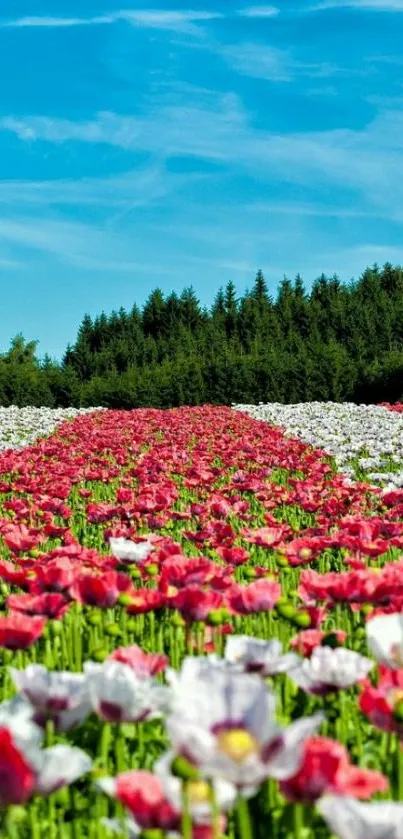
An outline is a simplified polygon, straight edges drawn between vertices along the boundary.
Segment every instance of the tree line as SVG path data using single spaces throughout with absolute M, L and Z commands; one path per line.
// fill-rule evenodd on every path
M 403 268 L 386 263 L 383 267 L 366 268 L 360 278 L 343 285 L 337 276 L 319 276 L 308 293 L 299 274 L 293 281 L 283 278 L 274 300 L 270 295 L 263 273 L 258 271 L 252 287 L 239 298 L 232 280 L 218 290 L 211 308 L 202 307 L 192 287 L 165 296 L 160 289 L 153 290 L 141 310 L 136 304 L 129 312 L 123 309 L 91 318 L 88 314 L 84 316 L 74 344 L 68 346 L 61 362 L 37 356 L 37 341 L 26 342 L 20 334 L 13 339 L 10 349 L 0 356 L 0 405 L 66 407 L 104 406 L 109 408 L 166 407 L 185 405 L 272 402 L 290 403 L 310 401 L 348 401 L 368 403 L 403 400 Z

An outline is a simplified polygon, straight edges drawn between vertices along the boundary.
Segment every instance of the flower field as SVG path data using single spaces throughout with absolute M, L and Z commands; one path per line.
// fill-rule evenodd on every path
M 67 412 L 41 422 L 40 412 L 24 424 L 18 411 L 0 418 L 0 531 L 0 836 L 12 839 L 106 839 L 115 835 L 161 839 L 165 834 L 192 839 L 289 839 L 324 839 L 332 834 L 345 839 L 403 839 L 403 507 L 403 416 L 395 406 L 312 405 L 303 406 L 237 406 L 238 410 L 210 406 L 161 410 Z
M 13 406 L 6 408 L 0 406 L 0 450 L 11 448 L 23 448 L 34 442 L 37 437 L 51 434 L 61 422 L 98 409 L 48 409 L 28 407 L 20 408 Z

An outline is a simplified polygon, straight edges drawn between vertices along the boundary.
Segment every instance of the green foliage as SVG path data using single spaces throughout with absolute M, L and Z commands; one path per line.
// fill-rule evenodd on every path
M 154 289 L 141 311 L 135 304 L 129 313 L 123 309 L 94 317 L 84 315 L 75 343 L 67 348 L 61 365 L 47 357 L 40 362 L 36 356 L 37 341 L 26 342 L 21 335 L 14 338 L 8 351 L 0 356 L 0 405 L 88 406 L 97 405 L 114 408 L 154 407 L 241 402 L 353 401 L 370 403 L 403 400 L 403 268 L 386 263 L 382 270 L 376 265 L 365 269 L 359 280 L 343 285 L 338 278 L 321 275 L 307 292 L 299 274 L 294 281 L 284 278 L 280 283 L 275 301 L 271 298 L 262 272 L 258 271 L 252 289 L 238 299 L 233 281 L 218 290 L 210 310 L 202 308 L 192 288 L 187 286 L 179 295 L 173 292 L 166 297 L 160 289 Z

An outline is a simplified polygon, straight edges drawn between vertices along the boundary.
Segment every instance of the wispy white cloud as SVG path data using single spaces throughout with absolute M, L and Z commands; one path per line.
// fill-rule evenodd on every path
M 181 29 L 182 31 L 190 27 L 194 24 L 206 22 L 213 20 L 219 19 L 223 17 L 222 13 L 211 11 L 174 11 L 139 10 L 135 11 L 119 12 L 119 18 L 125 20 L 135 26 L 142 26 L 152 28 L 172 29 L 177 30 Z
M 256 18 L 267 18 L 271 17 L 276 16 L 280 13 L 280 9 L 276 7 L 272 6 L 252 6 L 244 8 L 238 11 L 238 14 L 243 17 Z
M 167 29 L 180 29 L 196 24 L 224 18 L 238 16 L 246 18 L 267 18 L 277 16 L 281 10 L 275 6 L 265 6 L 252 6 L 237 10 L 228 10 L 224 13 L 208 10 L 197 10 L 193 11 L 144 9 L 121 10 L 108 14 L 95 15 L 87 17 L 83 16 L 26 16 L 7 20 L 0 23 L 0 28 L 11 28 L 15 29 L 32 28 L 66 28 L 86 26 L 108 25 L 123 21 L 134 26 Z
M 317 2 L 310 5 L 303 10 L 307 12 L 314 11 L 319 11 L 337 8 L 344 8 L 359 9 L 368 11 L 393 12 L 403 12 L 403 0 L 321 0 L 321 2 Z
M 245 42 L 237 45 L 228 45 L 221 48 L 220 53 L 235 70 L 244 75 L 276 82 L 289 82 L 298 77 L 324 78 L 345 72 L 340 68 L 329 62 L 303 62 L 295 58 L 290 51 L 263 44 Z
M 335 204 L 317 201 L 307 202 L 296 202 L 289 200 L 281 202 L 275 200 L 266 202 L 258 201 L 244 205 L 244 210 L 246 214 L 257 214 L 292 215 L 296 217 L 306 216 L 310 217 L 347 219 L 350 218 L 380 218 L 381 214 L 374 208 L 368 210 L 357 207 L 348 207 Z M 385 217 L 390 219 L 390 212 Z
M 152 274 L 173 275 L 173 270 L 157 263 L 143 261 L 141 258 L 135 258 L 136 247 L 133 243 L 133 232 L 130 237 L 126 234 L 108 231 L 103 225 L 80 222 L 73 222 L 64 218 L 57 219 L 51 216 L 45 216 L 39 219 L 31 216 L 19 216 L 18 219 L 0 219 L 0 244 L 5 243 L 16 247 L 22 264 L 24 259 L 20 249 L 50 255 L 68 265 L 88 270 L 100 269 L 104 271 L 123 272 L 143 271 Z
M 189 269 L 197 279 L 197 261 L 205 256 L 207 244 L 210 263 L 205 265 L 206 272 L 229 271 L 232 262 L 238 276 L 247 278 L 250 265 L 266 267 L 269 251 L 280 272 L 305 270 L 311 278 L 317 270 L 355 272 L 369 262 L 386 260 L 388 243 L 378 230 L 388 222 L 403 224 L 402 146 L 403 114 L 400 107 L 380 109 L 377 115 L 365 128 L 330 131 L 297 131 L 289 134 L 257 129 L 237 96 L 205 91 L 194 107 L 163 102 L 144 116 L 130 117 L 104 112 L 87 121 L 57 120 L 38 116 L 25 119 L 5 118 L 0 125 L 26 141 L 103 143 L 115 147 L 149 154 L 152 163 L 139 174 L 137 186 L 135 171 L 112 179 L 52 182 L 48 184 L 0 183 L 0 209 L 10 217 L 0 223 L 0 239 L 12 246 L 10 257 L 20 259 L 20 247 L 86 270 L 104 267 L 125 272 L 143 269 L 158 274 L 168 263 L 174 275 L 182 259 L 190 258 Z M 254 207 L 236 200 L 224 210 L 219 205 L 229 180 L 248 177 L 258 199 Z M 145 214 L 133 224 L 132 209 L 142 203 L 144 197 L 158 201 L 169 219 L 166 230 L 149 230 L 157 217 Z M 74 224 L 59 217 L 75 202 L 84 204 L 94 224 Z M 294 196 L 304 190 L 305 204 L 263 198 L 274 193 L 277 185 L 292 185 Z M 206 167 L 207 192 L 194 191 L 190 179 L 198 177 L 204 161 L 215 164 L 210 183 Z M 183 156 L 194 163 L 190 174 L 174 175 L 169 172 L 169 159 Z M 223 235 L 219 237 L 210 219 L 223 218 Z M 155 254 L 155 240 L 161 244 L 161 260 Z M 314 257 L 307 251 L 306 241 L 313 242 Z M 348 251 L 357 244 L 365 250 Z M 289 241 L 293 241 L 293 255 L 289 254 Z M 389 255 L 397 255 L 397 242 Z M 375 232 L 371 245 L 370 224 Z M 324 231 L 320 216 L 327 219 Z
M 231 141 L 231 131 L 239 128 L 246 118 L 239 105 L 237 97 L 231 94 L 220 96 L 214 93 L 215 104 L 203 107 L 166 106 L 148 115 L 136 117 L 124 116 L 109 112 L 100 112 L 94 119 L 82 122 L 38 116 L 24 118 L 6 117 L 0 120 L 0 128 L 10 131 L 15 134 L 23 141 L 36 141 L 41 140 L 53 143 L 76 141 L 88 143 L 101 143 L 127 150 L 137 150 L 160 153 L 168 158 L 173 155 L 184 154 L 196 155 L 206 159 L 227 159 L 226 143 Z
M 82 123 L 36 116 L 25 119 L 10 117 L 0 120 L 0 128 L 11 131 L 25 141 L 40 140 L 55 143 L 78 141 L 89 143 L 102 143 L 128 150 L 147 152 L 162 161 L 174 156 L 184 156 L 217 163 L 229 172 L 234 165 L 243 171 L 258 175 L 261 180 L 274 178 L 287 183 L 310 185 L 336 184 L 363 194 L 368 200 L 383 201 L 390 207 L 390 190 L 394 195 L 394 201 L 403 200 L 403 184 L 401 176 L 403 161 L 401 138 L 403 131 L 403 114 L 399 108 L 383 110 L 363 130 L 343 129 L 328 131 L 302 131 L 288 134 L 275 133 L 255 128 L 235 95 L 215 96 L 201 106 L 164 106 L 142 117 L 121 116 L 111 113 L 100 113 L 93 119 Z
M 209 11 L 163 11 L 150 9 L 138 10 L 123 10 L 109 14 L 86 17 L 67 17 L 33 16 L 11 19 L 0 24 L 0 28 L 62 28 L 111 24 L 123 21 L 134 26 L 165 29 L 186 30 L 194 24 L 216 19 L 223 17 L 220 13 Z
M 153 204 L 179 188 L 185 181 L 194 180 L 195 176 L 169 173 L 163 166 L 152 164 L 150 166 L 130 171 L 118 176 L 90 177 L 78 179 L 30 180 L 0 180 L 0 204 L 1 208 L 24 206 L 31 208 L 60 207 L 93 207 L 104 208 L 116 211 L 124 211 Z
M 231 66 L 233 69 L 242 74 L 256 78 L 260 78 L 272 81 L 287 82 L 293 78 L 295 67 L 293 67 L 293 61 L 290 56 L 286 51 L 270 46 L 254 43 L 240 43 L 242 44 L 223 46 L 221 49 L 221 54 Z
M 103 16 L 96 16 L 89 18 L 69 17 L 26 17 L 14 19 L 8 21 L 2 22 L 0 28 L 56 28 L 81 26 L 85 25 L 108 24 L 115 21 L 116 17 L 112 15 L 107 15 Z

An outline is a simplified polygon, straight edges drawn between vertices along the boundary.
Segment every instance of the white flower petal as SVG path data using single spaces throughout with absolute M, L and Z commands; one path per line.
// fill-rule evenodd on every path
M 341 839 L 401 839 L 403 832 L 403 804 L 389 801 L 362 803 L 350 798 L 334 796 L 326 796 L 319 801 L 317 808 L 327 822 L 331 831 Z
M 41 770 L 37 777 L 35 787 L 38 794 L 46 796 L 63 786 L 73 783 L 75 780 L 91 770 L 92 764 L 91 758 L 81 749 L 60 744 L 47 749 L 43 750 L 43 762 Z

